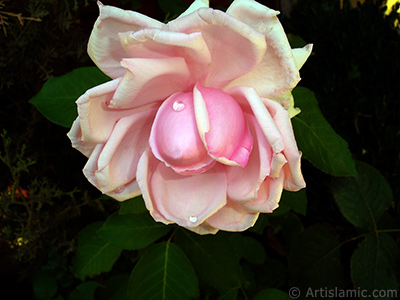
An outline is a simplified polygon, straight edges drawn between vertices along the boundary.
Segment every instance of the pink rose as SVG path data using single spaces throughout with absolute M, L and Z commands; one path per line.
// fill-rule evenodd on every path
M 214 233 L 220 230 L 241 231 L 253 226 L 260 212 L 271 212 L 277 208 L 283 188 L 294 192 L 305 186 L 300 167 L 300 156 L 293 133 L 290 118 L 298 112 L 293 106 L 291 91 L 299 81 L 299 69 L 311 53 L 311 46 L 292 50 L 277 16 L 278 12 L 267 8 L 252 0 L 235 0 L 226 12 L 210 9 L 206 0 L 196 0 L 180 17 L 165 24 L 138 13 L 100 4 L 100 16 L 96 22 L 88 44 L 89 55 L 99 68 L 113 80 L 89 90 L 77 100 L 79 115 L 68 134 L 73 146 L 89 158 L 83 170 L 88 180 L 102 192 L 120 201 L 142 194 L 148 209 L 155 220 L 166 224 L 175 223 L 201 234 Z

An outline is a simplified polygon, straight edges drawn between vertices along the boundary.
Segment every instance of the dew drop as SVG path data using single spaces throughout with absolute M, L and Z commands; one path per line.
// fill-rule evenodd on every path
M 179 112 L 183 110 L 184 108 L 185 110 L 185 104 L 181 101 L 175 101 L 173 104 L 173 110 L 177 112 Z
M 108 107 L 109 106 L 111 106 L 115 104 L 115 101 L 113 99 L 105 101 L 105 105 Z
M 191 216 L 190 218 L 189 216 L 189 221 L 193 223 L 197 222 L 197 217 L 195 216 Z
M 125 186 L 120 186 L 122 187 L 119 187 L 116 189 L 112 191 L 112 193 L 119 194 L 123 192 L 125 188 Z

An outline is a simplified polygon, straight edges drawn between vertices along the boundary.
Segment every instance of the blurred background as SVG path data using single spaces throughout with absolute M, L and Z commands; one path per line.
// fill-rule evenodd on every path
M 81 171 L 86 161 L 85 157 L 70 147 L 70 142 L 66 135 L 69 129 L 50 123 L 28 101 L 37 94 L 49 78 L 62 75 L 78 67 L 93 65 L 86 52 L 87 41 L 98 14 L 97 3 L 91 0 L 0 0 L 0 134 L 0 298 L 7 294 L 14 293 L 25 299 L 31 299 L 35 283 L 40 284 L 39 272 L 46 272 L 58 281 L 57 299 L 67 299 L 78 283 L 68 269 L 75 255 L 77 234 L 85 226 L 97 220 L 103 220 L 118 208 L 118 203 L 103 196 L 87 182 Z M 400 31 L 397 1 L 367 0 L 363 1 L 327 0 L 257 1 L 282 12 L 280 19 L 294 47 L 301 47 L 308 43 L 314 43 L 313 53 L 301 71 L 301 85 L 315 92 L 321 111 L 337 133 L 347 141 L 354 158 L 374 166 L 386 179 L 393 190 L 395 205 L 385 216 L 385 222 L 394 228 L 399 228 L 400 146 Z M 303 168 L 307 186 L 307 215 L 298 217 L 304 228 L 324 221 L 334 228 L 341 239 L 348 237 L 353 230 L 340 213 L 330 191 L 331 176 L 322 173 L 305 161 Z M 192 2 L 184 0 L 104 0 L 103 3 L 137 11 L 162 21 L 169 20 L 180 14 Z M 277 244 L 284 243 L 284 238 L 268 230 L 259 238 L 268 253 L 286 268 L 286 256 L 277 255 Z M 226 9 L 232 1 L 224 0 L 210 0 L 210 7 Z M 356 246 L 350 244 L 343 249 L 343 265 L 348 265 L 349 255 Z M 284 277 L 273 286 L 284 290 L 288 288 L 288 275 L 277 274 Z

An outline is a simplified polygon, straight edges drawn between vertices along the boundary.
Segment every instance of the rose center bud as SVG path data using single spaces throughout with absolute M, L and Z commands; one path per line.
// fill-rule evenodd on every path
M 197 103 L 198 113 L 198 121 L 202 139 L 206 146 L 209 155 L 219 162 L 233 166 L 246 166 L 253 146 L 253 138 L 249 129 L 241 107 L 236 100 L 226 93 L 220 90 L 196 85 L 195 103 Z M 206 113 L 200 113 L 206 110 Z
M 152 151 L 156 158 L 162 161 L 178 173 L 188 175 L 200 173 L 204 172 L 212 167 L 215 162 L 208 154 L 202 142 L 197 128 L 193 104 L 193 92 L 188 93 L 177 93 L 168 98 L 161 106 L 158 111 L 152 127 L 149 142 Z

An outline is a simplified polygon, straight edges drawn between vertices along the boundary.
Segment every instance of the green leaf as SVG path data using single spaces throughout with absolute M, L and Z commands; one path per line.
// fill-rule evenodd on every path
M 196 273 L 202 281 L 221 290 L 239 287 L 243 279 L 243 275 L 239 260 L 235 252 L 232 245 L 223 233 L 219 233 L 216 235 L 206 235 L 202 236 L 197 234 L 192 233 L 187 230 L 182 229 L 175 233 L 175 241 L 185 252 L 195 269 Z
M 297 142 L 299 149 L 303 152 L 303 156 L 319 169 L 329 174 L 336 176 L 357 176 L 354 162 L 352 158 L 346 142 L 335 132 L 319 110 L 318 103 L 313 92 L 303 87 L 297 87 L 293 90 L 293 94 L 295 101 L 295 106 L 301 108 L 301 113 L 292 119 L 292 122 Z
M 155 222 L 153 218 L 148 214 L 132 215 L 120 215 L 115 213 L 109 217 L 98 232 L 100 236 L 110 243 L 123 249 L 130 250 L 134 250 L 144 248 L 168 233 L 172 228 L 161 223 Z
M 291 46 L 291 48 L 301 48 L 307 45 L 307 42 L 301 37 L 297 35 L 288 33 L 287 36 L 289 42 Z
M 176 245 L 170 242 L 164 242 L 152 246 L 148 250 L 137 263 L 131 274 L 128 289 L 128 299 L 141 300 L 158 300 L 156 299 L 168 300 L 191 299 L 199 297 L 199 291 L 197 278 L 190 262 L 182 250 Z
M 346 285 L 343 267 L 341 263 L 338 238 L 333 230 L 329 225 L 323 224 L 319 224 L 306 229 L 303 234 L 299 236 L 295 243 L 296 247 L 292 247 L 288 260 L 289 272 L 291 276 L 290 286 L 299 288 L 304 293 L 309 288 L 317 289 L 324 288 L 342 288 Z
M 112 276 L 105 281 L 103 288 L 96 291 L 96 300 L 126 300 L 127 291 L 129 278 L 129 274 L 125 273 L 121 274 L 117 272 L 117 275 Z
M 263 245 L 257 240 L 249 236 L 245 236 L 238 234 L 228 234 L 227 238 L 234 248 L 238 260 L 243 258 L 250 262 L 254 264 L 263 264 L 265 260 L 266 254 Z
M 72 123 L 77 118 L 77 107 L 75 101 L 90 88 L 110 80 L 110 78 L 105 75 L 96 67 L 86 67 L 82 68 L 78 68 L 60 77 L 50 78 L 44 85 L 38 94 L 32 98 L 29 102 L 35 106 L 45 117 L 56 124 L 66 127 L 71 127 Z
M 102 287 L 103 286 L 99 283 L 94 281 L 87 281 L 77 286 L 76 290 L 73 290 L 70 294 L 68 298 L 68 300 L 95 300 L 94 295 L 95 291 L 98 287 Z
M 254 300 L 278 300 L 290 300 L 295 298 L 288 297 L 290 296 L 286 293 L 277 289 L 273 289 L 271 288 L 260 292 L 255 296 Z
M 115 262 L 119 257 L 122 251 L 122 249 L 111 244 L 106 241 L 97 234 L 97 230 L 102 226 L 103 222 L 97 222 L 91 224 L 81 231 L 78 236 L 78 246 L 76 260 L 72 266 L 72 271 L 74 276 L 82 280 L 86 277 L 92 277 L 101 273 L 110 271 Z
M 303 189 L 301 190 L 296 192 L 292 192 L 284 190 L 282 194 L 281 200 L 280 200 L 278 209 L 277 209 L 273 212 L 271 216 L 277 216 L 282 215 L 292 210 L 295 212 L 305 216 L 306 214 L 307 200 L 306 191 L 307 190 Z
M 275 234 L 280 233 L 283 239 L 284 245 L 281 245 L 281 242 L 274 236 L 276 235 L 271 235 L 269 243 L 272 248 L 277 252 L 281 252 L 285 256 L 285 252 L 289 252 L 291 248 L 297 246 L 295 242 L 297 238 L 304 230 L 303 224 L 297 215 L 293 213 L 289 212 L 281 216 L 275 216 L 272 214 L 269 219 L 269 226 L 273 228 Z
M 175 18 L 185 11 L 189 6 L 189 4 L 184 2 L 183 0 L 158 0 L 158 3 L 162 11 L 170 17 L 167 19 L 173 19 Z
M 147 212 L 147 208 L 146 207 L 143 199 L 142 196 L 140 196 L 132 199 L 131 199 L 121 202 L 121 206 L 119 212 L 120 215 L 133 214 L 141 214 Z
M 391 299 L 395 297 L 399 286 L 399 283 L 396 277 L 396 273 L 398 269 L 400 259 L 399 250 L 396 243 L 388 234 L 384 233 L 378 234 L 375 232 L 366 236 L 366 239 L 360 244 L 358 249 L 355 250 L 351 259 L 351 276 L 356 289 L 359 290 L 366 291 L 365 295 L 361 295 L 363 299 Z M 385 291 L 387 294 L 376 295 L 373 291 Z M 390 296 L 390 291 L 394 292 Z
M 251 237 L 247 236 L 242 236 L 243 237 L 244 251 L 243 258 L 247 260 L 247 261 L 251 263 L 260 265 L 264 263 L 265 262 L 266 254 L 265 250 L 262 244 L 257 240 Z
M 263 265 L 262 268 L 256 268 L 256 275 L 257 281 L 259 281 L 261 286 L 276 287 L 276 288 L 281 287 L 285 285 L 287 281 L 288 273 L 286 265 L 281 261 L 273 258 L 269 256 L 267 256 Z M 269 272 L 265 272 L 266 269 Z
M 248 229 L 248 231 L 253 232 L 259 235 L 261 235 L 263 234 L 265 229 L 269 224 L 269 216 L 266 214 L 260 214 L 254 226 Z
M 366 229 L 372 230 L 376 229 L 378 220 L 393 202 L 393 198 L 391 189 L 384 177 L 373 167 L 361 162 L 356 162 L 358 177 L 336 178 L 333 182 L 333 193 L 340 210 L 345 218 L 356 227 Z
M 57 281 L 51 276 L 47 273 L 42 271 L 38 271 L 40 272 L 35 273 L 32 279 L 33 293 L 34 291 L 35 299 L 39 300 L 44 299 L 44 300 L 51 299 L 56 293 L 58 288 Z

